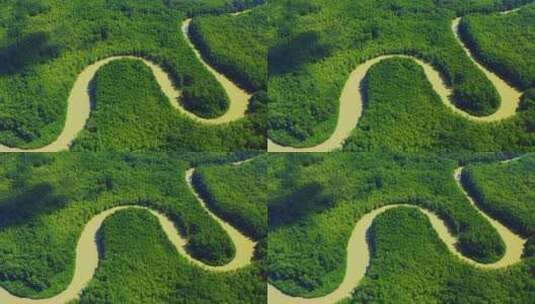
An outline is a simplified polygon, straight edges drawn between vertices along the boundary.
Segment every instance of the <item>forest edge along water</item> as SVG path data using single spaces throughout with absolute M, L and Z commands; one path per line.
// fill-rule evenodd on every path
M 104 211 L 91 218 L 86 224 L 78 240 L 76 251 L 76 257 L 74 274 L 68 287 L 62 293 L 47 299 L 34 299 L 17 297 L 0 287 L 0 303 L 21 304 L 61 304 L 77 298 L 93 277 L 98 267 L 99 259 L 97 236 L 99 230 L 105 220 L 117 212 L 130 208 L 146 210 L 157 218 L 162 229 L 179 254 L 193 264 L 208 271 L 224 272 L 236 270 L 249 265 L 253 258 L 256 243 L 210 211 L 205 202 L 196 191 L 191 179 L 195 169 L 189 169 L 185 175 L 188 186 L 195 197 L 204 210 L 214 219 L 229 236 L 236 248 L 235 257 L 228 263 L 221 266 L 210 266 L 194 258 L 186 251 L 187 240 L 183 238 L 173 222 L 165 215 L 155 210 L 146 207 L 131 205 L 119 206 Z M 243 162 L 233 163 L 237 165 Z
M 96 74 L 100 68 L 114 60 L 127 59 L 135 59 L 140 60 L 150 68 L 162 91 L 170 101 L 171 105 L 181 113 L 193 120 L 202 124 L 215 125 L 230 123 L 245 117 L 251 95 L 239 87 L 230 80 L 210 66 L 202 57 L 201 53 L 190 39 L 189 30 L 192 19 L 187 19 L 182 24 L 181 31 L 188 45 L 203 65 L 216 79 L 221 84 L 230 100 L 229 108 L 222 116 L 212 119 L 208 119 L 202 118 L 184 109 L 178 100 L 181 95 L 180 91 L 176 89 L 169 75 L 161 67 L 146 59 L 135 56 L 113 56 L 98 61 L 86 67 L 77 77 L 71 90 L 67 103 L 67 108 L 64 127 L 58 137 L 51 143 L 43 147 L 35 149 L 23 149 L 14 147 L 10 147 L 0 144 L 0 152 L 55 152 L 68 150 L 72 142 L 84 128 L 91 112 L 91 98 L 90 85 Z
M 486 264 L 479 263 L 462 255 L 456 247 L 457 239 L 450 232 L 445 222 L 434 213 L 419 206 L 404 204 L 387 205 L 376 209 L 362 216 L 354 226 L 346 248 L 346 268 L 343 280 L 336 290 L 322 297 L 310 298 L 294 297 L 285 294 L 272 285 L 268 283 L 268 304 L 332 304 L 351 296 L 352 291 L 358 287 L 360 281 L 365 275 L 370 262 L 370 250 L 367 238 L 367 233 L 375 218 L 390 209 L 401 207 L 415 208 L 424 213 L 430 221 L 431 225 L 450 252 L 465 262 L 476 267 L 488 269 L 494 269 L 506 267 L 520 262 L 526 240 L 486 214 L 477 206 L 462 184 L 461 179 L 464 167 L 459 167 L 454 171 L 453 176 L 458 186 L 469 202 L 491 225 L 498 233 L 506 245 L 506 251 L 500 260 L 494 263 Z M 519 159 L 502 161 L 505 163 Z
M 447 87 L 439 71 L 429 64 L 413 56 L 397 54 L 379 56 L 361 63 L 350 74 L 343 88 L 340 96 L 337 123 L 334 131 L 328 139 L 322 143 L 312 147 L 298 148 L 280 145 L 268 138 L 268 152 L 328 152 L 341 148 L 343 144 L 357 125 L 363 113 L 364 98 L 361 89 L 361 84 L 371 67 L 383 60 L 396 57 L 400 58 L 410 58 L 423 68 L 425 75 L 435 91 L 445 105 L 456 113 L 468 119 L 479 122 L 496 122 L 514 116 L 519 105 L 522 93 L 503 80 L 497 75 L 478 63 L 474 56 L 461 39 L 459 31 L 459 25 L 461 17 L 454 19 L 451 23 L 451 28 L 456 40 L 469 57 L 491 82 L 498 92 L 501 99 L 500 105 L 496 112 L 487 116 L 474 116 L 457 108 L 451 100 L 452 90 Z M 502 12 L 502 14 L 507 14 L 517 10 Z

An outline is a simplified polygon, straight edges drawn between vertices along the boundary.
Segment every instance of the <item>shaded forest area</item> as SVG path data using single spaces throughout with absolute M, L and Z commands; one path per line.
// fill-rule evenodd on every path
M 513 11 L 507 14 L 477 15 L 466 16 L 461 24 L 461 32 L 465 40 L 476 54 L 479 60 L 494 71 L 507 79 L 522 91 L 531 88 L 535 88 L 535 59 L 531 54 L 535 54 L 535 13 L 535 4 L 530 4 L 521 7 L 518 11 Z
M 535 207 L 532 202 L 535 200 L 535 168 L 535 157 L 529 157 L 522 160 L 504 164 L 471 165 L 467 168 L 466 172 L 463 176 L 463 181 L 478 204 L 483 209 L 488 213 L 527 239 L 533 239 L 531 242 L 535 241 Z
M 225 75 L 231 78 L 247 90 L 253 92 L 260 90 L 266 91 L 268 74 L 267 67 L 268 48 L 275 39 L 274 24 L 270 15 L 271 11 L 265 5 L 256 9 L 245 11 L 239 15 L 205 16 L 194 19 L 191 28 L 191 34 L 193 39 L 203 55 L 208 61 Z
M 267 185 L 266 176 L 268 168 L 267 156 L 259 156 L 251 161 L 240 165 L 212 166 L 201 167 L 196 170 L 192 178 L 194 184 L 211 209 L 245 233 L 253 239 L 257 240 L 267 237 L 267 225 L 266 221 L 267 215 Z M 234 183 L 227 183 L 230 179 Z

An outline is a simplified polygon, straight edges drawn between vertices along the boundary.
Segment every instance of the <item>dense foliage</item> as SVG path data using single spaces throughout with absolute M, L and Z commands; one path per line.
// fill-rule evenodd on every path
M 439 215 L 458 239 L 457 246 L 463 255 L 484 263 L 498 260 L 504 252 L 504 244 L 495 230 L 470 204 L 454 180 L 453 172 L 461 163 L 486 162 L 497 162 L 500 155 L 429 155 L 346 153 L 291 155 L 274 156 L 270 158 L 268 174 L 268 219 L 269 225 L 268 270 L 270 282 L 287 294 L 299 296 L 314 297 L 327 294 L 339 286 L 345 273 L 346 246 L 354 226 L 363 215 L 383 205 L 405 203 L 423 207 Z M 501 184 L 499 189 L 505 188 L 504 195 L 513 194 L 516 184 Z M 400 261 L 402 250 L 398 259 L 396 252 L 386 264 L 401 267 Z M 397 275 L 405 274 L 404 281 L 410 285 L 411 280 L 407 276 L 412 272 L 400 270 Z M 396 298 L 382 298 L 380 294 L 367 300 L 372 302 Z M 398 283 L 388 286 L 384 292 L 396 292 Z M 420 266 L 421 271 L 432 274 L 435 268 Z M 414 291 L 403 297 L 415 296 L 420 285 L 413 285 Z M 383 274 L 367 276 L 371 280 L 379 280 Z M 404 232 L 391 228 L 397 226 L 390 226 L 390 234 Z M 448 296 L 457 296 L 456 290 L 448 290 Z M 462 272 L 451 275 L 463 276 Z M 432 263 L 441 263 L 441 258 Z
M 54 140 L 64 126 L 67 99 L 74 80 L 87 65 L 100 59 L 114 55 L 133 54 L 149 58 L 162 66 L 171 74 L 175 84 L 183 93 L 183 104 L 199 115 L 205 117 L 216 117 L 228 108 L 228 99 L 223 89 L 215 79 L 201 64 L 185 41 L 181 32 L 181 22 L 187 16 L 194 16 L 200 13 L 231 11 L 254 4 L 259 1 L 204 0 L 200 1 L 176 1 L 172 0 L 152 1 L 117 0 L 105 1 L 7 0 L 2 2 L 2 10 L 0 14 L 0 142 L 6 145 L 29 148 L 42 146 Z M 115 87 L 113 82 L 104 86 Z
M 103 256 L 94 278 L 82 294 L 79 303 L 201 303 L 264 303 L 266 291 L 265 283 L 259 263 L 255 262 L 252 266 L 230 273 L 215 273 L 202 270 L 198 267 L 192 266 L 185 258 L 178 254 L 161 229 L 156 219 L 146 211 L 136 210 L 127 210 L 118 213 L 105 221 L 101 234 L 101 242 L 103 249 Z
M 531 55 L 535 53 L 535 4 L 523 6 L 518 12 L 512 12 L 508 14 L 478 15 L 469 16 L 462 21 L 461 25 L 461 29 L 466 42 L 470 43 L 470 48 L 477 54 L 479 59 L 487 66 L 513 83 L 520 89 L 526 89 L 535 87 L 535 56 Z
M 533 272 L 535 268 L 535 259 L 531 258 L 520 264 L 506 269 L 493 271 L 482 271 L 464 263 L 451 254 L 439 238 L 425 215 L 415 209 L 399 208 L 385 212 L 376 218 L 370 230 L 370 238 L 373 248 L 371 263 L 366 276 L 349 300 L 341 303 L 394 303 L 398 304 L 433 303 L 495 303 L 529 303 L 535 294 Z
M 504 164 L 489 164 L 485 165 L 469 166 L 463 176 L 463 181 L 470 190 L 472 196 L 476 198 L 479 205 L 489 214 L 498 219 L 524 236 L 529 237 L 535 235 L 535 197 L 535 159 L 535 155 L 531 155 L 520 160 Z
M 402 151 L 522 151 L 535 149 L 535 91 L 526 91 L 519 110 L 514 117 L 495 123 L 479 123 L 468 120 L 455 113 L 444 105 L 425 77 L 423 69 L 410 59 L 396 59 L 383 60 L 371 68 L 368 73 L 364 88 L 367 98 L 363 116 L 345 144 L 345 149 L 355 151 L 375 151 L 379 150 Z
M 264 7 L 260 7 L 236 16 L 228 15 L 199 17 L 194 19 L 191 28 L 191 35 L 204 56 L 210 63 L 249 91 L 266 90 L 267 86 L 267 59 L 268 47 L 274 39 L 274 26 L 270 21 L 270 11 Z
M 194 16 L 208 14 L 220 14 L 239 11 L 245 10 L 264 3 L 266 0 L 201 0 L 203 1 L 195 0 L 165 0 L 164 2 L 168 5 L 173 8 L 187 13 L 189 17 Z
M 180 113 L 172 107 L 169 99 L 162 93 L 149 68 L 139 60 L 121 60 L 113 61 L 99 70 L 95 78 L 94 108 L 86 127 L 73 142 L 73 150 L 109 151 L 207 151 L 260 150 L 265 148 L 265 127 L 266 109 L 261 107 L 252 112 L 244 119 L 222 126 L 209 126 L 198 123 Z M 253 103 L 257 103 L 262 94 L 259 93 L 254 99 Z
M 409 0 L 371 0 L 355 1 L 351 0 L 329 1 L 324 0 L 302 1 L 281 1 L 271 1 L 269 5 L 280 6 L 272 18 L 278 18 L 277 29 L 277 44 L 269 50 L 269 78 L 268 87 L 270 99 L 269 137 L 277 142 L 294 146 L 310 146 L 325 141 L 332 133 L 336 124 L 340 93 L 349 75 L 360 63 L 383 54 L 407 54 L 416 56 L 431 64 L 443 74 L 445 82 L 453 88 L 455 104 L 464 111 L 480 116 L 494 113 L 500 102 L 496 90 L 485 76 L 469 58 L 454 37 L 451 27 L 452 20 L 457 16 L 475 12 L 486 12 L 502 10 L 517 6 L 528 1 L 500 0 L 451 1 Z M 390 80 L 382 85 L 397 85 Z
M 188 242 L 187 250 L 195 257 L 209 264 L 218 265 L 227 263 L 234 255 L 235 249 L 227 234 L 220 227 L 202 208 L 185 182 L 184 171 L 193 165 L 234 161 L 241 159 L 241 155 L 223 154 L 126 154 L 67 153 L 63 154 L 37 154 L 1 155 L 0 163 L 0 285 L 16 295 L 38 297 L 48 297 L 62 291 L 70 281 L 73 273 L 75 248 L 79 234 L 90 218 L 104 210 L 120 205 L 143 205 L 160 211 L 172 219 Z M 104 253 L 106 257 L 106 245 L 110 248 L 109 268 L 104 269 L 102 280 L 114 273 L 113 278 L 124 276 L 128 266 L 113 264 L 119 261 L 139 258 L 140 248 L 151 250 L 150 246 L 143 245 L 145 241 L 162 239 L 151 237 L 159 230 L 146 229 L 147 223 L 141 225 L 144 234 L 137 233 L 139 227 L 131 232 L 116 229 L 121 226 L 126 227 L 129 220 L 115 220 L 122 224 L 111 230 L 110 239 L 104 238 Z M 251 275 L 258 276 L 258 264 L 235 274 L 236 284 L 247 285 L 251 289 L 221 289 L 219 297 L 257 297 L 259 282 L 253 284 Z M 126 293 L 131 292 L 129 303 L 137 296 L 142 296 L 144 290 L 131 285 L 124 290 L 122 285 L 104 286 L 94 283 L 105 290 L 105 295 L 124 299 Z M 175 292 L 179 294 L 186 292 L 181 286 L 195 280 L 195 276 L 184 282 L 168 281 L 165 289 L 154 288 L 162 296 Z M 139 266 L 140 271 L 130 282 L 146 282 L 143 266 Z M 169 243 L 161 248 L 153 248 L 155 254 L 168 254 Z M 175 269 L 184 269 L 184 261 L 180 259 Z M 125 246 L 132 250 L 114 252 L 118 247 Z M 89 299 L 103 299 L 96 291 Z M 132 220 L 134 225 L 140 221 L 148 221 L 144 219 Z M 185 273 L 195 273 L 195 270 L 185 269 Z M 151 251 L 141 255 L 147 259 Z M 198 294 L 191 293 L 189 297 L 198 297 Z M 127 238 L 135 239 L 130 243 Z M 160 256 L 153 256 L 157 261 Z
M 194 184 L 211 209 L 245 233 L 253 239 L 260 239 L 267 236 L 267 209 L 266 202 L 267 191 L 266 187 L 267 159 L 259 156 L 252 160 L 241 165 L 211 166 L 202 167 L 196 170 L 193 179 Z

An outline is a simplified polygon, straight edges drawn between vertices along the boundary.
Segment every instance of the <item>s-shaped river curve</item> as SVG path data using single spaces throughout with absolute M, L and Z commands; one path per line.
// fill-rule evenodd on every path
M 358 287 L 360 281 L 365 275 L 370 262 L 370 250 L 366 237 L 368 230 L 377 216 L 390 209 L 400 207 L 407 207 L 416 208 L 425 214 L 440 238 L 447 247 L 449 251 L 462 260 L 476 267 L 494 269 L 506 267 L 521 261 L 521 257 L 526 240 L 514 233 L 499 222 L 486 215 L 475 203 L 464 188 L 461 182 L 461 176 L 464 168 L 460 167 L 455 170 L 454 175 L 455 180 L 458 186 L 466 196 L 470 203 L 496 230 L 503 240 L 506 246 L 506 250 L 503 257 L 497 262 L 490 264 L 481 264 L 462 255 L 455 246 L 457 239 L 449 231 L 445 222 L 432 212 L 419 206 L 401 204 L 389 205 L 375 209 L 361 217 L 355 226 L 353 230 L 347 245 L 346 266 L 346 270 L 344 278 L 338 288 L 329 294 L 322 297 L 312 298 L 293 297 L 285 294 L 270 284 L 268 286 L 268 304 L 332 304 L 351 296 L 352 291 Z
M 156 64 L 146 59 L 135 56 L 114 56 L 103 59 L 87 66 L 78 76 L 71 90 L 67 103 L 67 109 L 64 128 L 58 137 L 51 143 L 43 147 L 35 149 L 24 149 L 6 146 L 0 144 L 0 152 L 55 152 L 68 150 L 73 141 L 84 128 L 90 116 L 91 107 L 90 84 L 98 70 L 103 66 L 112 61 L 122 59 L 137 59 L 141 61 L 150 68 L 156 80 L 162 91 L 169 100 L 172 106 L 180 112 L 193 120 L 204 124 L 215 125 L 228 123 L 243 118 L 245 115 L 251 95 L 239 87 L 223 75 L 210 66 L 202 57 L 190 38 L 189 31 L 191 19 L 187 19 L 182 24 L 181 31 L 186 41 L 202 64 L 216 79 L 221 84 L 230 100 L 229 108 L 222 116 L 212 119 L 208 119 L 202 118 L 188 111 L 178 102 L 181 92 L 175 88 L 169 74 Z
M 97 268 L 99 260 L 98 251 L 98 245 L 96 239 L 98 231 L 105 219 L 117 212 L 130 208 L 141 209 L 146 210 L 155 216 L 158 220 L 162 229 L 179 254 L 195 265 L 209 271 L 225 272 L 235 270 L 246 266 L 250 264 L 253 256 L 256 243 L 241 233 L 229 224 L 210 211 L 204 201 L 196 191 L 191 181 L 195 169 L 191 169 L 186 172 L 186 181 L 192 192 L 202 207 L 226 232 L 234 243 L 236 250 L 234 258 L 230 262 L 225 265 L 219 266 L 210 266 L 190 256 L 186 250 L 187 240 L 182 237 L 173 222 L 165 215 L 155 210 L 146 207 L 136 206 L 121 206 L 112 208 L 102 212 L 92 218 L 85 226 L 78 241 L 76 249 L 76 256 L 74 276 L 67 289 L 55 296 L 47 299 L 38 299 L 22 298 L 11 294 L 6 290 L 0 287 L 0 303 L 19 304 L 61 304 L 77 298 L 93 277 Z
M 451 99 L 452 93 L 451 88 L 447 87 L 439 71 L 429 64 L 413 56 L 398 54 L 379 56 L 364 62 L 357 67 L 350 75 L 344 86 L 339 99 L 339 109 L 337 123 L 334 131 L 328 139 L 322 143 L 312 147 L 298 148 L 277 144 L 268 138 L 268 152 L 327 152 L 341 148 L 345 140 L 348 138 L 362 116 L 364 99 L 359 88 L 369 69 L 380 61 L 391 58 L 410 58 L 423 68 L 425 75 L 442 102 L 456 113 L 470 120 L 481 122 L 493 122 L 505 119 L 514 116 L 518 107 L 522 93 L 508 84 L 496 74 L 488 70 L 482 65 L 475 60 L 474 56 L 460 38 L 459 25 L 461 18 L 455 18 L 451 24 L 451 28 L 458 43 L 464 50 L 471 60 L 482 71 L 495 87 L 499 94 L 501 101 L 500 105 L 496 112 L 488 116 L 481 117 L 472 115 L 457 108 Z M 502 12 L 503 15 L 517 10 Z

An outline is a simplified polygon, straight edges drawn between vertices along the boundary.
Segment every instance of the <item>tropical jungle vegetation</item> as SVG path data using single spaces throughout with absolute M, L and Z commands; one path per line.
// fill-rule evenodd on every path
M 408 204 L 422 207 L 433 212 L 443 219 L 453 235 L 457 237 L 457 247 L 463 255 L 483 263 L 498 261 L 504 252 L 504 244 L 494 228 L 470 203 L 454 179 L 454 169 L 467 165 L 468 172 L 481 172 L 473 179 L 486 201 L 494 201 L 497 219 L 509 219 L 517 225 L 530 218 L 529 211 L 521 217 L 510 211 L 520 205 L 525 211 L 530 202 L 522 200 L 533 196 L 533 188 L 525 186 L 533 183 L 533 166 L 535 155 L 529 154 L 517 161 L 506 164 L 496 165 L 500 160 L 516 156 L 503 154 L 470 154 L 331 153 L 327 154 L 298 154 L 276 155 L 270 157 L 268 175 L 268 281 L 287 295 L 306 297 L 316 297 L 328 294 L 339 286 L 345 273 L 346 246 L 354 226 L 363 215 L 381 206 L 393 204 Z M 426 217 L 416 209 L 396 208 L 376 218 L 369 234 L 372 249 L 370 269 L 347 303 L 524 303 L 535 294 L 533 271 L 535 267 L 533 237 L 528 241 L 522 262 L 509 268 L 484 271 L 464 263 L 451 253 L 437 236 Z M 530 180 L 516 184 L 521 178 Z
M 227 221 L 238 227 L 251 238 L 258 239 L 267 237 L 267 227 L 266 223 L 267 215 L 267 190 L 266 186 L 267 162 L 267 158 L 258 156 L 254 161 L 241 164 L 239 166 L 233 165 L 219 165 L 203 166 L 196 170 L 193 176 L 193 182 L 198 191 L 213 210 Z M 234 181 L 229 184 L 229 180 Z
M 523 236 L 535 236 L 535 205 L 531 202 L 535 201 L 535 165 L 535 158 L 531 157 L 524 160 L 501 164 L 470 165 L 463 176 L 465 183 L 471 191 L 471 195 L 476 198 L 480 206 L 486 210 L 488 214 L 491 214 Z
M 453 100 L 457 108 L 476 116 L 485 116 L 494 112 L 501 102 L 496 90 L 491 83 L 469 58 L 455 38 L 451 26 L 454 18 L 477 13 L 489 14 L 517 7 L 530 1 L 515 0 L 435 1 L 424 0 L 334 1 L 317 0 L 307 1 L 281 1 L 270 1 L 269 5 L 275 6 L 273 18 L 277 18 L 277 41 L 269 50 L 268 68 L 269 72 L 268 87 L 270 101 L 268 126 L 269 137 L 278 143 L 297 147 L 312 146 L 326 140 L 332 133 L 336 124 L 340 93 L 349 75 L 360 63 L 383 54 L 405 54 L 415 56 L 429 63 L 443 74 L 445 83 L 453 88 Z M 524 134 L 532 119 L 521 117 L 488 126 L 482 126 L 462 121 L 460 117 L 447 112 L 444 105 L 433 104 L 432 109 L 428 105 L 430 98 L 427 91 L 401 92 L 406 82 L 400 84 L 396 74 L 372 85 L 379 86 L 393 98 L 386 107 L 394 112 L 402 111 L 399 132 L 390 128 L 392 114 L 388 112 L 381 116 L 374 116 L 368 124 L 380 125 L 386 119 L 387 128 L 369 136 L 376 140 L 387 136 L 383 143 L 389 150 L 425 150 L 421 142 L 406 148 L 390 138 L 404 142 L 403 136 L 413 137 L 417 134 L 440 150 L 449 149 L 451 134 L 450 129 L 439 134 L 422 128 L 422 121 L 433 131 L 453 122 L 455 129 L 469 128 L 475 134 L 468 137 L 464 134 L 456 137 L 463 149 L 482 151 L 498 150 L 494 141 L 503 142 L 508 137 L 512 137 L 508 143 L 514 146 L 533 147 L 532 134 Z M 516 48 L 510 48 L 508 53 L 528 58 L 523 45 L 534 45 L 527 35 Z M 345 147 L 350 150 L 365 150 L 378 149 L 377 144 L 351 142 Z M 371 95 L 365 102 L 364 118 L 375 110 L 370 107 L 381 107 Z M 516 37 L 529 30 L 524 28 L 505 40 L 488 38 L 506 46 Z M 468 142 L 477 141 L 481 129 L 486 142 L 472 145 L 463 143 L 463 138 Z M 497 30 L 506 33 L 530 21 L 518 21 L 517 25 Z M 411 81 L 428 83 L 421 72 L 411 77 Z M 476 29 L 481 36 L 487 35 L 481 26 Z M 371 88 L 363 87 L 365 95 Z M 529 19 L 527 12 L 523 19 Z
M 74 80 L 86 66 L 98 60 L 115 55 L 139 55 L 161 65 L 172 77 L 175 86 L 182 91 L 182 102 L 189 110 L 202 117 L 217 117 L 228 109 L 228 98 L 220 84 L 202 65 L 186 42 L 181 32 L 181 23 L 186 18 L 208 13 L 219 14 L 232 12 L 262 3 L 257 0 L 221 0 L 185 1 L 173 0 L 151 1 L 116 0 L 106 1 L 4 0 L 0 14 L 0 144 L 25 148 L 40 147 L 54 140 L 63 128 L 65 119 L 67 99 Z M 241 149 L 260 149 L 257 138 L 249 143 L 252 137 L 264 137 L 265 129 L 260 131 L 256 128 L 258 117 L 249 117 L 218 130 L 209 130 L 188 120 L 183 115 L 164 114 L 178 121 L 173 130 L 167 130 L 170 137 L 193 130 L 202 133 L 219 133 L 233 141 L 242 143 Z M 125 88 L 102 77 L 96 91 L 114 88 L 119 96 Z M 137 76 L 129 80 L 126 75 L 115 74 L 112 79 L 121 79 L 132 86 L 139 85 Z M 176 149 L 181 150 L 197 143 L 184 141 L 185 134 L 174 144 Z M 124 114 L 115 120 L 139 120 L 134 113 Z M 136 150 L 136 145 L 123 147 L 122 150 Z M 115 102 L 117 100 L 95 100 L 96 103 Z M 119 137 L 140 135 L 121 132 Z M 101 147 L 101 143 L 97 142 L 84 146 Z M 160 134 L 147 141 L 159 141 Z M 211 147 L 210 135 L 204 147 Z M 121 72 L 121 69 L 113 69 L 107 73 Z M 219 149 L 216 142 L 211 150 Z M 188 129 L 178 131 L 179 125 Z M 193 141 L 203 141 L 199 138 Z
M 527 259 L 522 263 L 504 270 L 494 271 L 481 271 L 462 263 L 447 250 L 445 245 L 441 242 L 425 215 L 414 209 L 401 208 L 388 211 L 375 219 L 370 231 L 370 238 L 374 249 L 367 275 L 353 294 L 352 298 L 341 303 L 418 303 L 529 303 L 535 293 L 533 271 L 535 267 L 535 258 Z
M 445 106 L 426 79 L 422 68 L 410 59 L 395 58 L 382 61 L 371 68 L 365 80 L 367 103 L 364 113 L 355 129 L 345 143 L 344 149 L 355 151 L 374 151 L 378 150 L 409 151 L 520 151 L 535 149 L 535 88 L 527 91 L 523 96 L 517 114 L 513 117 L 498 123 L 483 124 L 470 121 L 456 114 Z
M 173 108 L 168 99 L 161 90 L 149 68 L 139 60 L 126 59 L 114 61 L 103 67 L 98 71 L 94 81 L 95 89 L 94 96 L 95 102 L 93 110 L 85 128 L 72 144 L 72 150 L 77 151 L 204 151 L 234 151 L 251 149 L 260 150 L 265 147 L 265 122 L 267 114 L 267 102 L 265 93 L 260 92 L 251 98 L 248 118 L 221 126 L 212 126 L 202 125 L 185 118 Z
M 274 42 L 276 25 L 271 17 L 271 11 L 265 5 L 237 15 L 213 15 L 203 16 L 194 19 L 191 28 L 192 38 L 210 64 L 216 67 L 249 91 L 267 90 L 267 79 L 268 73 L 267 68 L 268 46 Z
M 115 215 L 104 223 L 101 234 L 102 245 L 105 250 L 103 260 L 94 278 L 81 296 L 79 303 L 230 303 L 265 303 L 265 286 L 258 264 L 231 274 L 219 274 L 201 270 L 197 267 L 191 267 L 176 251 L 161 230 L 158 222 L 149 212 L 139 210 L 128 209 Z
M 466 42 L 469 43 L 471 49 L 478 55 L 478 59 L 497 73 L 504 76 L 520 89 L 526 89 L 535 87 L 535 59 L 531 54 L 535 54 L 535 13 L 535 4 L 529 4 L 522 7 L 517 11 L 513 11 L 507 14 L 475 15 L 471 15 L 464 18 L 461 24 L 461 31 Z
M 0 156 L 0 285 L 14 294 L 26 297 L 46 298 L 61 292 L 69 283 L 73 274 L 75 247 L 81 231 L 91 217 L 114 206 L 125 205 L 143 205 L 159 211 L 170 218 L 188 241 L 187 249 L 192 256 L 208 264 L 221 266 L 233 258 L 236 249 L 226 233 L 202 208 L 185 182 L 185 171 L 192 166 L 229 163 L 251 157 L 246 154 L 217 154 L 195 153 L 176 154 L 61 153 L 57 154 L 5 154 Z M 255 258 L 251 265 L 230 273 L 212 273 L 193 265 L 177 252 L 163 233 L 155 217 L 146 211 L 128 209 L 119 212 L 106 219 L 100 233 L 101 259 L 94 277 L 79 299 L 79 303 L 162 303 L 261 303 L 265 301 L 265 285 L 263 265 L 266 241 L 259 238 Z M 246 184 L 241 180 L 240 189 L 258 185 L 252 174 Z M 234 178 L 230 175 L 225 182 L 232 183 Z M 221 210 L 226 212 L 226 206 L 222 205 Z M 210 185 L 211 190 L 218 187 Z

